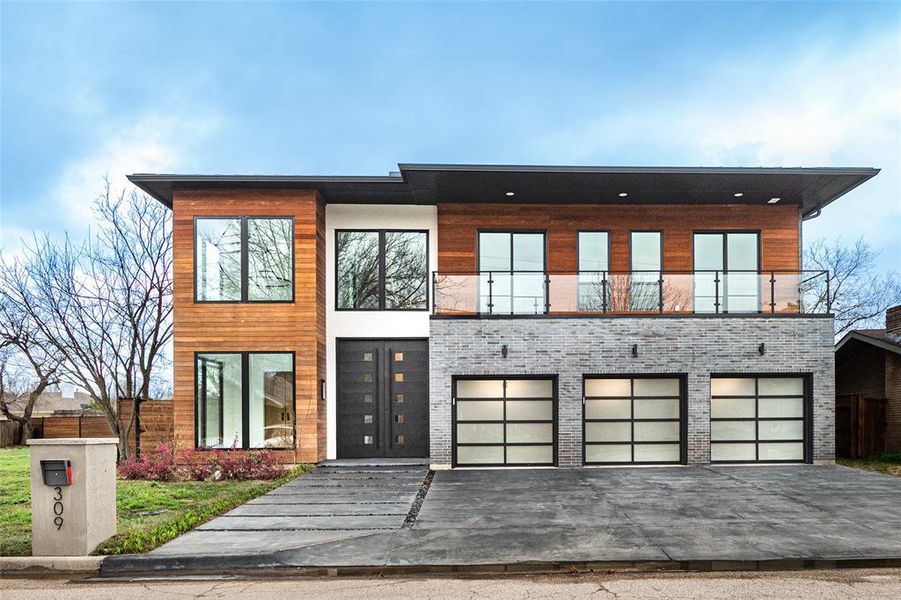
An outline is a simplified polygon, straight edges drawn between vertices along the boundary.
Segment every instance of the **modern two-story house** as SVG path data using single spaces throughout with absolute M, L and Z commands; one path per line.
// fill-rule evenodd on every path
M 436 467 L 828 462 L 834 459 L 834 372 L 832 315 L 825 300 L 829 273 L 804 271 L 801 255 L 803 222 L 879 172 L 869 168 L 627 168 L 409 164 L 384 177 L 131 175 L 131 181 L 173 210 L 175 251 L 174 374 L 175 435 L 177 448 L 271 448 L 287 461 L 320 461 L 327 458 L 427 458 Z

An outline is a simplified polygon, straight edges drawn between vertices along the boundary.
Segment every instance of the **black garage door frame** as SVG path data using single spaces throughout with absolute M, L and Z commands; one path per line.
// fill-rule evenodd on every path
M 520 463 L 490 463 L 468 464 L 462 466 L 463 468 L 504 467 L 522 468 L 524 467 L 539 468 L 558 467 L 558 376 L 554 374 L 534 375 L 508 374 L 502 375 L 492 374 L 490 375 L 455 375 L 451 377 L 452 391 L 451 434 L 452 468 L 458 468 L 457 453 L 457 410 L 456 406 L 457 382 L 464 380 L 552 380 L 552 445 L 553 464 Z M 504 442 L 503 446 L 535 446 L 535 443 L 508 443 Z M 506 426 L 507 422 L 505 417 L 503 422 L 506 439 Z M 499 445 L 489 443 L 485 446 L 494 446 Z M 531 421 L 515 421 L 522 423 Z M 480 445 L 478 444 L 465 444 L 469 445 Z
M 687 465 L 688 431 L 687 386 L 687 374 L 683 373 L 600 373 L 592 374 L 583 374 L 582 381 L 582 462 L 584 466 L 605 466 L 618 467 L 665 465 Z M 590 379 L 679 379 L 679 437 L 679 454 L 680 458 L 679 463 L 669 462 L 634 462 L 634 418 L 619 420 L 606 420 L 606 422 L 631 422 L 633 426 L 632 440 L 630 444 L 633 449 L 633 462 L 586 462 L 586 428 L 587 422 L 585 417 L 586 405 L 586 381 Z M 670 421 L 670 419 L 643 419 L 639 422 L 659 422 Z M 633 389 L 630 399 L 634 404 L 634 389 Z M 592 442 L 596 444 L 605 444 L 605 442 Z M 613 445 L 618 442 L 608 442 Z
M 801 378 L 803 382 L 803 428 L 804 436 L 803 445 L 804 457 L 803 461 L 791 460 L 763 460 L 751 461 L 743 460 L 710 462 L 715 465 L 736 464 L 813 464 L 813 374 L 809 372 L 718 372 L 709 374 L 708 384 L 708 403 L 711 398 L 712 379 L 720 378 Z M 720 419 L 723 420 L 760 420 L 756 417 L 752 419 Z M 754 441 L 755 444 L 759 443 L 759 439 Z M 733 443 L 744 443 L 739 440 Z M 722 441 L 718 443 L 731 443 Z M 710 419 L 711 423 L 716 419 Z

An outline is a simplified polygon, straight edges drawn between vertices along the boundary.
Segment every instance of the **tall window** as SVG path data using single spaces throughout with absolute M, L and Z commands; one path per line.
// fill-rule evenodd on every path
M 196 355 L 195 374 L 196 412 L 196 446 L 202 448 L 293 448 L 295 431 L 294 394 L 294 357 L 292 353 L 255 353 L 204 353 Z
M 480 312 L 496 314 L 540 314 L 546 312 L 545 287 L 545 233 L 479 232 Z
M 336 305 L 339 310 L 423 310 L 428 308 L 428 234 L 424 231 L 336 231 L 336 260 L 337 278 Z
M 238 217 L 232 218 L 202 217 L 195 220 L 195 297 L 197 302 L 283 302 L 293 300 L 293 219 L 286 217 Z
M 694 234 L 694 266 L 695 312 L 757 312 L 761 310 L 759 290 L 758 232 L 710 232 Z
M 607 289 L 609 264 L 608 251 L 608 233 L 599 231 L 579 231 L 578 236 L 578 309 L 584 311 L 601 311 L 609 308 L 609 298 Z
M 631 232 L 631 274 L 630 297 L 631 311 L 651 311 L 660 309 L 660 292 L 659 283 L 662 267 L 662 233 L 657 231 Z

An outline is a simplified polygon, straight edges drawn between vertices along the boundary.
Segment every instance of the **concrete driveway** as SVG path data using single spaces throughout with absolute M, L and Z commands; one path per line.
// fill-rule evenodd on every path
M 437 472 L 417 513 L 427 471 L 423 466 L 322 467 L 141 557 L 113 557 L 104 561 L 103 572 L 111 575 L 150 571 L 273 568 L 354 568 L 411 570 L 427 568 L 558 568 L 562 565 L 595 566 L 655 565 L 667 568 L 732 568 L 830 566 L 839 562 L 901 565 L 901 479 L 837 466 L 682 467 L 668 468 L 455 470 Z

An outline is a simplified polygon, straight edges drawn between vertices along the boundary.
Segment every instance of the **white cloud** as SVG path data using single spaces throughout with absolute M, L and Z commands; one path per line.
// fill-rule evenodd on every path
M 102 190 L 103 177 L 108 176 L 113 192 L 131 186 L 125 176 L 135 172 L 168 172 L 185 169 L 188 165 L 198 162 L 197 153 L 202 152 L 203 142 L 218 128 L 219 120 L 211 116 L 204 118 L 152 114 L 145 116 L 129 127 L 107 131 L 94 148 L 86 148 L 83 154 L 64 168 L 51 194 L 73 226 L 82 227 L 92 221 L 92 202 Z

